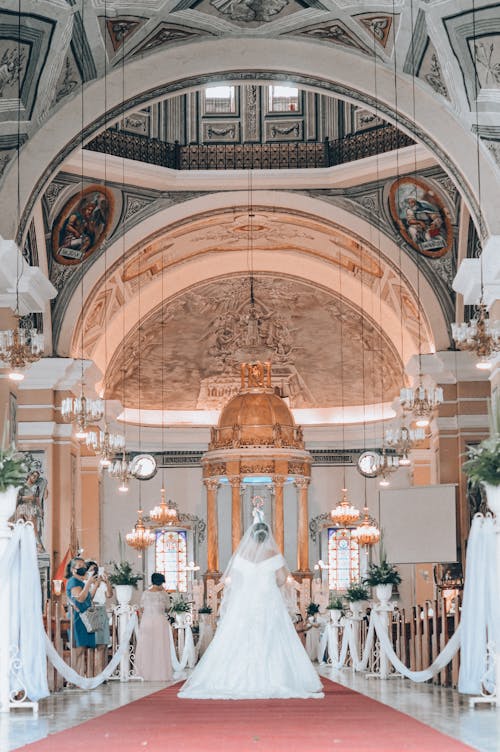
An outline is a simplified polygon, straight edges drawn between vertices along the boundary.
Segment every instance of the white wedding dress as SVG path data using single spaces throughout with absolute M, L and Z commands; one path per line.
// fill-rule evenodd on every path
M 276 572 L 286 565 L 282 555 L 277 553 L 261 560 L 254 556 L 250 560 L 237 552 L 233 557 L 228 572 L 220 619 L 214 638 L 196 668 L 179 693 L 180 698 L 203 699 L 306 698 L 323 698 L 321 682 L 294 628 L 276 579 Z

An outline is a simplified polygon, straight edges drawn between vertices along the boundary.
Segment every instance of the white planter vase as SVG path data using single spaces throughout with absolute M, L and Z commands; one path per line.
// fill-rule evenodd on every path
M 338 623 L 342 615 L 342 610 L 340 609 L 329 609 L 330 621 L 335 624 L 339 624 Z
M 119 605 L 124 606 L 129 604 L 131 600 L 133 592 L 133 585 L 116 585 L 115 588 L 116 598 Z
M 175 612 L 175 625 L 179 628 L 183 628 L 187 626 L 190 622 L 190 612 Z
M 375 589 L 375 593 L 377 598 L 382 605 L 387 605 L 392 595 L 393 585 L 390 583 L 386 584 L 380 584 L 376 585 Z
M 362 615 L 363 610 L 364 606 L 364 602 L 360 600 L 356 600 L 358 601 L 351 601 L 349 605 L 352 615 L 355 618 L 360 618 Z
M 20 487 L 9 486 L 6 491 L 0 492 L 0 538 L 10 538 L 12 530 L 8 525 L 8 521 L 15 512 L 19 488 Z
M 482 482 L 486 492 L 487 502 L 487 506 L 496 517 L 500 520 L 500 486 L 494 486 L 486 482 Z

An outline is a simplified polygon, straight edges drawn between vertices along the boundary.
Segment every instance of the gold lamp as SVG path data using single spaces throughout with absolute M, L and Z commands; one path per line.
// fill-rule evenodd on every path
M 330 515 L 332 522 L 338 527 L 345 527 L 354 525 L 359 519 L 360 515 L 360 511 L 349 502 L 347 498 L 347 489 L 343 487 L 341 500 L 336 507 L 331 510 Z
M 165 490 L 162 486 L 161 493 L 161 502 L 150 511 L 149 516 L 154 524 L 159 527 L 170 526 L 176 526 L 180 523 L 176 506 L 172 501 L 166 502 L 165 497 Z
M 357 527 L 353 529 L 351 535 L 358 541 L 359 545 L 370 547 L 379 542 L 381 534 L 379 529 L 376 523 L 370 515 L 368 507 L 363 507 L 363 515 L 360 523 Z
M 155 534 L 148 529 L 147 529 L 144 523 L 142 510 L 139 510 L 137 522 L 135 524 L 133 530 L 125 535 L 126 544 L 139 551 L 143 551 L 155 542 Z

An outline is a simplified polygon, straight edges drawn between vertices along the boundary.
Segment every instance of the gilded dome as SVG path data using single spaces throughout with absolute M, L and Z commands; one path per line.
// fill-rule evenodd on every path
M 263 387 L 246 390 L 239 393 L 228 402 L 221 412 L 217 428 L 213 429 L 210 449 L 220 448 L 255 447 L 263 446 L 284 447 L 303 447 L 302 429 L 296 425 L 292 413 L 283 399 L 274 393 L 273 389 Z

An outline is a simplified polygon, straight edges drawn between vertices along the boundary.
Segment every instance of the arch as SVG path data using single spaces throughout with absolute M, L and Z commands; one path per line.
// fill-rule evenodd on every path
M 104 84 L 102 79 L 89 84 L 86 91 L 83 124 L 80 114 L 71 101 L 66 103 L 31 137 L 22 150 L 20 175 L 22 215 L 21 228 L 25 226 L 39 194 L 62 162 L 83 140 L 91 138 L 125 110 L 135 109 L 146 101 L 154 101 L 187 88 L 194 88 L 215 79 L 250 81 L 295 80 L 301 87 L 320 90 L 375 110 L 428 147 L 445 170 L 452 176 L 478 225 L 476 142 L 473 134 L 465 129 L 450 106 L 442 104 L 436 118 L 436 97 L 417 80 L 418 101 L 413 100 L 413 80 L 408 76 L 397 74 L 397 94 L 394 85 L 394 72 L 386 66 L 380 66 L 377 72 L 377 101 L 373 96 L 371 85 L 374 73 L 373 62 L 338 46 L 334 49 L 302 40 L 274 39 L 272 46 L 267 39 L 242 37 L 233 39 L 199 41 L 160 51 L 143 59 L 135 59 L 127 64 L 125 107 L 122 100 L 121 71 L 115 70 L 107 78 L 108 113 L 103 114 Z M 488 234 L 500 233 L 500 215 L 496 209 L 497 171 L 481 146 L 482 214 Z M 0 232 L 7 238 L 15 234 L 15 212 L 4 212 L 0 221 Z M 5 177 L 2 192 L 6 196 L 15 196 L 16 173 L 11 164 Z M 325 72 L 333 69 L 336 76 L 325 76 Z M 150 88 L 144 93 L 144 81 L 148 81 Z
M 387 236 L 380 234 L 380 250 L 377 245 L 379 233 L 365 220 L 329 203 L 298 193 L 267 191 L 256 191 L 253 195 L 253 205 L 304 213 L 342 228 L 363 244 L 364 251 L 381 264 L 406 286 L 415 311 L 420 307 L 423 333 L 426 340 L 423 349 L 446 349 L 449 343 L 447 323 L 438 300 L 430 284 L 419 271 L 418 265 Z M 281 273 L 290 269 L 290 263 L 299 264 L 305 279 L 325 284 L 359 305 L 373 318 L 378 319 L 379 297 L 366 287 L 362 293 L 359 280 L 344 272 L 341 281 L 334 254 L 329 258 L 291 250 L 254 253 L 254 270 Z M 141 250 L 155 237 L 160 237 L 173 224 L 195 217 L 201 213 L 211 213 L 234 207 L 234 196 L 230 191 L 201 197 L 167 208 L 137 224 L 127 233 L 125 254 L 128 262 L 132 254 Z M 202 279 L 203 273 L 210 279 L 220 273 L 220 268 L 213 270 L 213 255 L 201 255 L 190 258 L 187 252 L 184 257 L 178 257 L 165 275 L 168 297 Z M 58 355 L 76 354 L 80 340 L 81 287 L 75 285 L 75 291 L 67 303 L 62 321 L 56 323 Z M 106 270 L 110 273 L 114 265 L 121 264 L 123 249 L 122 240 L 118 239 L 88 269 L 83 282 L 85 294 L 84 310 L 92 310 Z M 392 321 L 393 340 L 404 362 L 419 348 L 414 335 L 409 335 L 401 348 L 401 313 L 386 305 L 388 318 L 384 325 Z M 224 271 L 231 273 L 249 272 L 246 252 L 224 254 Z M 151 284 L 142 291 L 142 303 L 147 300 L 148 310 L 159 304 L 160 289 Z M 127 331 L 139 313 L 132 314 L 133 308 L 129 308 Z M 415 292 L 419 287 L 422 301 L 420 305 Z M 328 275 L 329 282 L 325 283 L 324 275 Z M 161 283 L 160 274 L 156 282 Z

